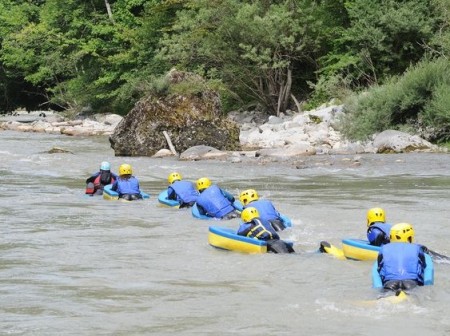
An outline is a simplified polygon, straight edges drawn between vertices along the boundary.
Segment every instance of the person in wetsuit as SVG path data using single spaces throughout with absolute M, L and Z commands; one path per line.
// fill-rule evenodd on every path
M 426 248 L 421 245 L 413 243 L 415 234 L 412 225 L 407 223 L 400 223 L 393 226 L 390 231 L 390 243 L 382 245 L 377 258 L 378 270 L 384 289 L 394 291 L 411 289 L 415 287 L 424 285 L 424 271 L 427 265 L 425 258 Z
M 109 162 L 103 161 L 100 166 L 100 170 L 89 177 L 86 181 L 86 194 L 93 196 L 94 195 L 102 195 L 104 186 L 110 184 L 114 183 L 117 179 L 117 175 L 111 172 L 111 166 Z
M 205 177 L 196 180 L 197 191 L 198 190 L 200 194 L 197 198 L 196 202 L 199 214 L 221 219 L 230 219 L 239 217 L 239 214 L 233 205 L 235 198 L 228 192 L 215 185 L 213 185 L 209 179 Z
M 389 243 L 390 239 L 390 232 L 392 225 L 387 223 L 385 219 L 385 211 L 381 208 L 370 208 L 367 213 L 367 238 L 370 244 L 376 246 L 380 246 Z
M 119 194 L 119 198 L 131 201 L 132 200 L 143 199 L 140 191 L 139 182 L 137 178 L 132 175 L 132 169 L 131 165 L 127 164 L 122 164 L 119 168 L 119 176 L 117 180 L 112 184 L 111 190 L 115 191 Z
M 261 220 L 258 210 L 254 207 L 248 207 L 243 210 L 241 214 L 241 218 L 243 222 L 238 229 L 237 234 L 239 235 L 266 241 L 267 245 L 267 251 L 275 253 L 291 253 L 295 252 L 291 245 L 281 240 L 279 236 L 270 224 L 268 224 Z
M 179 207 L 182 208 L 192 207 L 195 203 L 199 195 L 199 193 L 192 182 L 183 180 L 181 174 L 175 172 L 171 172 L 168 177 L 169 186 L 167 191 L 168 199 L 178 201 L 180 205 Z
M 272 202 L 268 200 L 264 199 L 260 199 L 258 194 L 255 189 L 249 189 L 241 192 L 240 196 L 239 198 L 244 207 L 244 209 L 248 207 L 255 207 L 258 211 L 260 219 L 266 222 L 270 225 L 277 231 L 281 231 L 286 228 L 279 212 L 275 208 Z

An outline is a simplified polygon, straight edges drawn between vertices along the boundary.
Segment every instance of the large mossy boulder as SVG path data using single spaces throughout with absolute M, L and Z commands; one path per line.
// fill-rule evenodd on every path
M 171 71 L 167 76 L 169 89 L 165 95 L 150 95 L 140 100 L 118 125 L 109 139 L 116 156 L 151 156 L 161 149 L 169 147 L 163 132 L 167 132 L 178 154 L 193 146 L 204 145 L 213 147 L 222 150 L 228 150 L 232 151 L 240 149 L 239 134 L 239 125 L 222 115 L 219 93 L 207 88 L 202 78 L 192 74 L 175 71 Z M 170 89 L 179 85 L 185 88 L 183 94 Z

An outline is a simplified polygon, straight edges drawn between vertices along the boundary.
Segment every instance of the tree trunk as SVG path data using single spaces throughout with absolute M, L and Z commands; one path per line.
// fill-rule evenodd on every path
M 287 108 L 289 100 L 291 95 L 292 77 L 292 71 L 289 67 L 287 70 L 286 79 L 280 84 L 279 91 L 278 101 L 277 106 L 276 115 L 279 116 L 281 112 L 285 112 Z
M 286 111 L 288 107 L 289 99 L 291 95 L 292 81 L 292 70 L 290 66 L 287 70 L 287 76 L 285 90 L 283 98 L 284 98 L 283 105 L 283 110 Z
M 109 0 L 105 0 L 105 4 L 109 18 L 112 23 L 115 24 L 115 23 L 111 9 L 110 5 L 108 1 Z

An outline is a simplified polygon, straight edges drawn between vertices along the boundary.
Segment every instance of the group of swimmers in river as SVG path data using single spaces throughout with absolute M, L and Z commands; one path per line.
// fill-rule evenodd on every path
M 171 172 L 168 177 L 168 185 L 167 194 L 169 199 L 177 201 L 182 209 L 196 205 L 201 215 L 222 219 L 230 219 L 240 217 L 242 222 L 236 233 L 240 235 L 266 241 L 269 252 L 280 253 L 291 253 L 295 252 L 291 245 L 281 240 L 277 232 L 286 229 L 280 214 L 270 200 L 260 199 L 256 190 L 250 189 L 242 191 L 239 197 L 242 207 L 237 207 L 234 196 L 209 180 L 206 176 L 199 179 L 195 183 L 184 180 L 179 172 Z M 401 223 L 393 225 L 386 223 L 385 211 L 380 208 L 372 208 L 367 211 L 367 238 L 370 244 L 381 247 L 377 259 L 379 273 L 385 289 L 396 291 L 424 285 L 424 271 L 426 267 L 425 254 L 430 252 L 425 246 L 414 243 L 415 232 L 411 224 Z M 112 172 L 109 162 L 102 162 L 99 170 L 86 180 L 86 194 L 95 195 L 101 195 L 105 185 L 112 184 L 111 189 L 117 192 L 120 198 L 128 200 L 134 200 L 142 198 L 138 180 L 133 174 L 132 167 L 128 164 L 120 164 L 118 176 Z

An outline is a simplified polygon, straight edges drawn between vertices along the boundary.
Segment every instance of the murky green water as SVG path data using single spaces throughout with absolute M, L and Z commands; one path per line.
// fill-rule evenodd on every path
M 143 335 L 190 334 L 301 335 L 446 335 L 450 333 L 449 302 L 450 264 L 435 264 L 435 286 L 418 288 L 411 302 L 398 305 L 373 303 L 378 293 L 371 288 L 370 271 L 371 263 L 342 261 L 315 252 L 321 240 L 327 240 L 339 246 L 342 238 L 365 238 L 365 211 L 372 206 L 384 207 L 390 222 L 411 222 L 415 227 L 417 241 L 449 256 L 450 155 L 437 154 L 381 155 L 360 156 L 361 166 L 350 168 L 331 165 L 298 170 L 290 166 L 255 166 L 217 162 L 181 162 L 173 159 L 115 158 L 106 138 L 76 138 L 28 133 L 0 132 L 0 201 L 1 234 L 0 239 L 0 331 L 6 335 Z M 293 220 L 294 228 L 282 233 L 283 238 L 295 240 L 296 255 L 249 255 L 215 250 L 207 244 L 208 224 L 238 228 L 238 219 L 225 222 L 195 220 L 188 211 L 158 207 L 156 196 L 166 185 L 166 176 L 174 169 L 191 181 L 205 175 L 236 195 L 243 189 L 252 187 L 274 202 L 278 209 Z M 151 200 L 140 202 L 110 202 L 84 196 L 84 181 L 103 160 L 109 160 L 115 168 L 125 161 L 131 164 L 143 190 L 151 194 Z M 74 154 L 45 154 L 54 146 L 70 150 Z M 345 157 L 332 157 L 337 162 Z

